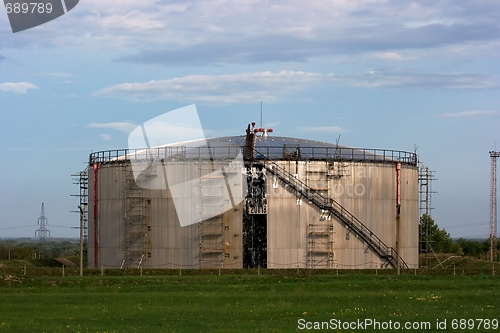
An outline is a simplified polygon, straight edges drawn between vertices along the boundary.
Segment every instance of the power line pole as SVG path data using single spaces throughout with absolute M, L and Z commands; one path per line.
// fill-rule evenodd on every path
M 45 217 L 44 212 L 44 203 L 42 203 L 41 214 L 41 215 L 38 219 L 38 225 L 40 225 L 40 228 L 35 231 L 35 237 L 39 237 L 41 243 L 44 244 L 46 239 L 46 237 L 50 237 L 50 232 L 46 227 L 48 224 L 48 219 Z
M 437 180 L 434 176 L 434 172 L 422 163 L 420 163 L 419 168 L 419 183 L 420 187 L 419 194 L 420 198 L 419 199 L 420 221 L 422 223 L 422 217 L 426 214 L 425 226 L 425 230 L 420 231 L 425 234 L 425 241 L 419 240 L 425 243 L 425 266 L 429 268 L 429 253 L 431 250 L 431 242 L 429 238 L 429 220 L 431 216 L 432 206 L 432 194 L 437 192 L 432 191 L 432 181 Z
M 496 261 L 497 243 L 497 184 L 496 170 L 497 160 L 500 156 L 500 152 L 494 151 L 489 152 L 491 159 L 491 174 L 490 197 L 490 261 Z
M 88 170 L 86 169 L 76 174 L 71 175 L 78 178 L 73 178 L 74 184 L 79 186 L 79 194 L 70 196 L 79 197 L 79 203 L 78 210 L 73 212 L 79 213 L 80 219 L 80 276 L 84 275 L 83 274 L 83 263 L 86 251 L 87 244 L 88 216 L 88 209 L 87 211 L 88 203 Z

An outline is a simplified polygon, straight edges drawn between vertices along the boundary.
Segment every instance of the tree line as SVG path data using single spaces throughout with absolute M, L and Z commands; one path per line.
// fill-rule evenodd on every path
M 429 216 L 425 214 L 421 216 L 419 226 L 419 249 L 420 253 L 448 253 L 458 255 L 474 257 L 478 259 L 485 259 L 489 258 L 490 246 L 490 240 L 474 240 L 461 238 L 457 240 L 453 240 L 448 232 L 444 229 L 440 229 L 433 219 Z M 27 239 L 12 239 L 0 240 L 0 260 L 6 260 L 10 259 L 15 260 L 49 259 L 75 256 L 79 255 L 79 239 L 50 239 L 43 243 L 33 239 Z M 497 245 L 497 253 L 500 253 L 500 241 Z
M 433 252 L 438 253 L 452 253 L 456 255 L 470 256 L 479 259 L 485 259 L 489 258 L 490 246 L 490 239 L 482 240 L 473 240 L 462 238 L 457 239 L 459 240 L 453 240 L 448 232 L 444 229 L 440 229 L 433 219 L 426 214 L 423 214 L 420 219 L 419 228 L 419 243 L 421 253 Z M 500 244 L 497 244 L 497 254 L 500 250 Z
M 43 243 L 30 239 L 9 239 L 7 240 L 0 240 L 0 260 L 21 260 L 44 259 L 49 259 L 75 256 L 79 255 L 79 240 L 71 240 L 67 239 L 57 240 L 49 240 Z

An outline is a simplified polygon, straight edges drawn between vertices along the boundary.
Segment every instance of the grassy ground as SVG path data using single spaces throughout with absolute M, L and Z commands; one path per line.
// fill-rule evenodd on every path
M 446 321 L 448 331 L 452 331 L 452 319 L 500 319 L 500 280 L 498 276 L 486 275 L 452 275 L 450 270 L 440 276 L 406 274 L 398 276 L 393 271 L 352 273 L 331 271 L 262 270 L 260 276 L 254 271 L 225 271 L 220 276 L 217 271 L 186 271 L 180 277 L 176 271 L 162 271 L 171 275 L 160 275 L 161 271 L 149 271 L 143 276 L 120 276 L 124 271 L 106 271 L 102 277 L 99 271 L 86 271 L 87 276 L 35 276 L 5 273 L 5 267 L 0 272 L 0 331 L 11 332 L 291 332 L 298 331 L 299 320 L 303 319 L 303 324 L 333 320 L 352 321 L 371 319 L 380 322 L 430 322 L 431 327 L 411 331 L 418 332 L 436 331 L 436 321 Z M 344 332 L 386 331 L 386 329 L 360 328 L 331 330 Z M 476 325 L 474 332 L 491 332 L 496 330 L 478 329 Z

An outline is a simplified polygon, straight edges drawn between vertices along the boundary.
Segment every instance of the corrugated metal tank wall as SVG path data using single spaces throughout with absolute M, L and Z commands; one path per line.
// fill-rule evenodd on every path
M 298 201 L 294 193 L 285 189 L 284 184 L 275 180 L 272 175 L 268 175 L 268 268 L 297 267 L 315 267 L 310 259 L 312 252 L 311 243 L 324 243 L 327 238 L 320 239 L 310 235 L 311 223 L 317 229 L 326 230 L 329 224 L 333 224 L 333 263 L 324 265 L 327 260 L 325 253 L 322 260 L 320 255 L 315 262 L 324 261 L 317 267 L 360 268 L 379 268 L 382 262 L 377 256 L 365 247 L 362 241 L 358 240 L 353 232 L 348 235 L 347 229 L 332 217 L 330 221 L 321 221 L 321 212 L 305 199 Z M 323 196 L 332 198 L 342 205 L 378 236 L 390 247 L 396 248 L 396 222 L 397 176 L 395 164 L 355 162 L 297 161 L 281 161 L 277 163 L 291 174 L 297 174 L 299 179 L 313 189 L 322 190 Z M 418 171 L 416 167 L 402 165 L 401 177 L 400 253 L 410 267 L 418 267 Z
M 222 255 L 220 266 L 231 268 L 243 268 L 242 221 L 242 203 L 220 216 L 223 229 L 221 236 L 222 253 L 202 253 L 201 230 L 203 223 L 180 227 L 171 195 L 163 190 L 134 189 L 130 162 L 100 163 L 97 172 L 97 242 L 94 242 L 94 171 L 89 167 L 89 213 L 88 266 L 94 267 L 94 257 L 97 257 L 96 267 L 120 267 L 126 258 L 124 267 L 133 267 L 138 264 L 137 254 L 123 255 L 127 250 L 144 252 L 142 267 L 173 268 L 190 268 L 213 267 L 212 258 Z M 268 268 L 379 268 L 382 262 L 371 250 L 367 251 L 362 241 L 358 240 L 353 232 L 349 233 L 343 225 L 333 218 L 326 220 L 315 206 L 286 189 L 283 183 L 274 180 L 268 172 L 267 187 L 268 212 L 267 219 L 267 254 Z M 396 220 L 397 174 L 393 163 L 306 161 L 276 161 L 279 165 L 314 189 L 321 190 L 324 195 L 332 198 L 341 204 L 369 228 L 389 246 L 396 248 Z M 418 171 L 416 167 L 402 164 L 401 176 L 400 254 L 410 267 L 418 267 Z M 143 230 L 130 226 L 134 215 L 143 214 Z M 130 240 L 132 234 L 140 234 L 142 238 L 139 245 Z M 135 203 L 135 197 L 143 198 Z M 207 257 L 208 264 L 202 264 Z
M 88 267 L 114 268 L 119 267 L 137 267 L 140 261 L 141 267 L 170 268 L 228 267 L 242 268 L 242 204 L 212 219 L 217 221 L 217 225 L 221 230 L 220 234 L 208 236 L 201 231 L 203 224 L 198 223 L 182 227 L 179 222 L 170 191 L 139 188 L 135 183 L 130 162 L 103 163 L 99 164 L 97 172 L 97 225 L 94 219 L 94 171 L 89 168 L 89 212 Z M 220 245 L 215 253 L 213 248 L 201 253 L 200 249 L 203 245 L 203 237 L 212 242 L 215 236 Z M 215 266 L 212 260 L 205 260 L 216 257 L 220 259 Z M 200 170 L 199 163 L 187 167 Z M 190 198 L 186 198 L 184 205 L 191 205 Z M 134 218 L 140 219 L 140 223 L 134 223 Z M 193 211 L 198 211 L 198 207 L 192 207 Z M 98 228 L 94 234 L 95 224 Z M 203 265 L 204 259 L 208 264 Z M 207 223 L 203 226 L 206 230 Z

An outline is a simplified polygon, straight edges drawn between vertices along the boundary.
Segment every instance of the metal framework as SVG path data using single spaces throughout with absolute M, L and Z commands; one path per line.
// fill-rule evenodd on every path
M 434 175 L 434 171 L 432 171 L 426 166 L 422 163 L 419 163 L 419 203 L 420 219 L 424 214 L 430 218 L 432 209 L 432 194 L 437 192 L 433 192 L 432 187 L 432 181 L 435 180 Z M 426 260 L 425 265 L 427 268 L 429 265 L 429 253 L 432 252 L 432 247 L 429 240 L 429 232 L 428 227 L 425 231 L 426 236 L 425 245 Z
M 491 261 L 496 261 L 497 255 L 497 186 L 496 167 L 497 161 L 500 156 L 500 152 L 494 151 L 489 152 L 491 159 L 491 174 L 490 197 L 490 249 L 489 256 Z
M 50 235 L 50 231 L 45 227 L 48 225 L 48 219 L 45 217 L 44 212 L 44 203 L 42 203 L 41 214 L 41 215 L 38 219 L 38 225 L 40 225 L 40 228 L 35 231 L 35 237 L 39 237 L 41 244 L 45 243 L 46 238 L 51 236 Z
M 334 226 L 331 222 L 329 213 L 328 218 L 318 223 L 312 223 L 308 225 L 307 230 L 308 243 L 307 248 L 307 253 L 308 267 L 313 269 L 316 268 L 325 268 L 329 269 L 334 267 Z M 324 223 L 329 222 L 331 223 Z
M 79 214 L 83 214 L 83 242 L 86 252 L 86 247 L 88 236 L 88 188 L 89 190 L 88 184 L 88 169 L 83 170 L 76 174 L 72 174 L 71 176 L 74 177 L 74 184 L 79 186 L 79 194 L 71 195 L 71 196 L 79 198 L 79 205 L 83 211 L 79 210 L 71 211 Z

